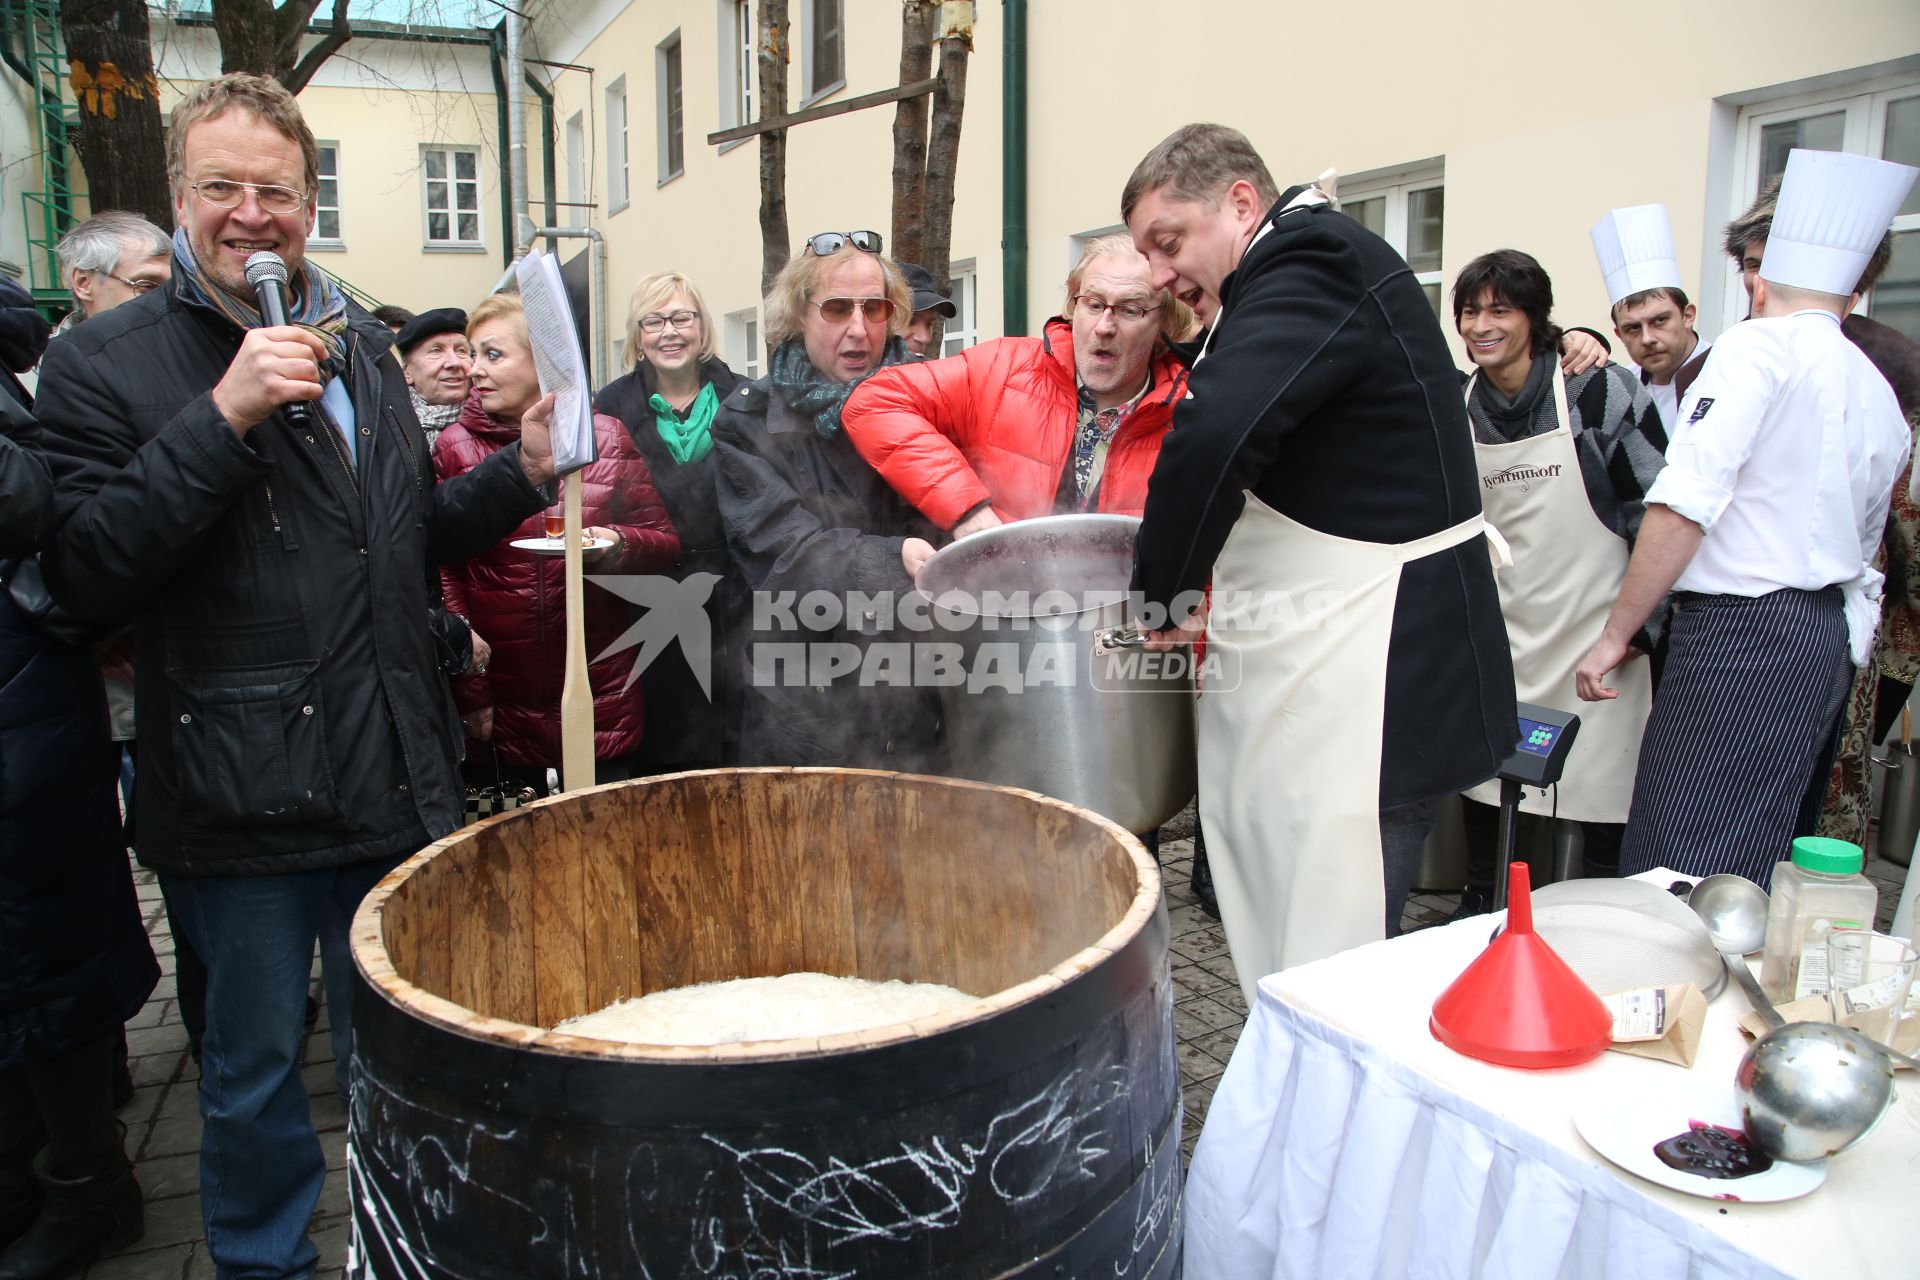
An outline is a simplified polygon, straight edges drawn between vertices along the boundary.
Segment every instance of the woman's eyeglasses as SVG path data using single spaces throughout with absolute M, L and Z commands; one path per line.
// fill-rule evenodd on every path
M 857 230 L 846 232 L 829 232 L 817 234 L 808 238 L 805 245 L 815 256 L 826 257 L 836 253 L 849 244 L 859 250 L 877 255 L 882 252 L 882 238 L 879 232 L 868 230 Z
M 808 303 L 818 309 L 824 319 L 832 323 L 845 323 L 852 318 L 857 308 L 863 317 L 870 322 L 889 320 L 894 310 L 894 302 L 886 298 L 853 298 L 836 297 Z
M 243 201 L 247 191 L 253 191 L 260 206 L 268 214 L 285 215 L 295 212 L 305 204 L 308 198 L 306 193 L 280 186 L 255 184 L 226 180 L 206 180 L 189 184 L 199 198 L 212 207 L 226 209 L 238 207 Z
M 642 317 L 639 323 L 641 330 L 649 334 L 657 334 L 670 327 L 677 331 L 691 330 L 697 325 L 699 318 L 696 312 L 689 310 L 682 310 L 666 314 L 653 313 Z

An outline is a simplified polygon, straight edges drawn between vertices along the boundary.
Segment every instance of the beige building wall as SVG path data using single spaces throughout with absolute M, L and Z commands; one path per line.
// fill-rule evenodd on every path
M 1351 190 L 1390 184 L 1405 171 L 1444 180 L 1445 216 L 1437 283 L 1444 284 L 1475 254 L 1505 246 L 1532 251 L 1554 276 L 1560 319 L 1607 328 L 1607 306 L 1587 230 L 1610 207 L 1658 201 L 1670 206 L 1682 267 L 1711 333 L 1737 314 L 1737 296 L 1716 246 L 1719 228 L 1751 195 L 1742 152 L 1752 140 L 1740 113 L 1798 90 L 1880 84 L 1920 86 L 1920 7 L 1907 0 L 1848 0 L 1843 13 L 1815 16 L 1798 0 L 1708 0 L 1661 10 L 1656 44 L 1633 27 L 1633 16 L 1501 0 L 1477 6 L 1408 2 L 1289 11 L 1255 0 L 1207 0 L 1173 11 L 1161 0 L 1039 0 L 1029 6 L 1029 332 L 1060 307 L 1061 284 L 1081 237 L 1117 223 L 1119 192 L 1134 162 L 1167 132 L 1190 119 L 1218 119 L 1249 132 L 1283 186 L 1336 166 Z M 720 110 L 723 0 L 561 0 L 543 9 L 533 37 L 544 57 L 594 68 L 555 73 L 560 148 L 572 112 L 587 124 L 592 223 L 606 234 L 616 314 L 632 281 L 645 271 L 676 267 L 694 277 L 720 316 L 754 306 L 759 270 L 757 143 L 717 151 L 703 136 L 733 122 Z M 891 106 L 798 127 L 789 133 L 788 200 L 792 241 L 816 230 L 872 227 L 888 233 Z M 1001 3 L 978 4 L 956 205 L 953 257 L 977 266 L 978 337 L 1001 333 Z M 847 84 L 827 101 L 887 87 L 898 79 L 898 7 L 890 0 L 846 0 Z M 686 160 L 681 176 L 658 181 L 655 112 L 658 47 L 677 32 L 682 46 Z M 628 90 L 632 194 L 624 209 L 610 206 L 606 180 L 605 91 L 623 77 Z M 790 110 L 802 103 L 808 0 L 791 0 L 796 26 Z

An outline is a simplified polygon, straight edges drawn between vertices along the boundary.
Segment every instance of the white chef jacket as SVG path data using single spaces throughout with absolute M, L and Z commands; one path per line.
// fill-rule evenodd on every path
M 1911 437 L 1891 388 L 1862 352 L 1842 334 L 1838 317 L 1818 309 L 1780 317 L 1751 319 L 1726 332 L 1687 395 L 1660 474 L 1645 497 L 1699 524 L 1707 535 L 1675 586 L 1679 591 L 1756 596 L 1785 588 L 1816 590 L 1838 584 L 1846 588 L 1849 630 L 1856 665 L 1864 664 L 1877 624 L 1881 575 L 1871 564 L 1883 532 L 1894 480 L 1907 459 Z
M 1655 384 L 1649 379 L 1643 377 L 1642 381 L 1656 408 L 1663 426 L 1670 437 L 1675 427 L 1679 400 L 1676 383 L 1671 379 L 1664 385 Z M 1681 367 L 1705 355 L 1713 344 L 1702 338 L 1683 363 Z

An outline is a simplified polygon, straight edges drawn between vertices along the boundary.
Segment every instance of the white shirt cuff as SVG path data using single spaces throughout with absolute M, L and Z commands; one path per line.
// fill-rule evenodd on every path
M 1669 463 L 1659 474 L 1645 496 L 1644 503 L 1663 505 L 1709 532 L 1730 502 L 1732 492 L 1704 478 Z

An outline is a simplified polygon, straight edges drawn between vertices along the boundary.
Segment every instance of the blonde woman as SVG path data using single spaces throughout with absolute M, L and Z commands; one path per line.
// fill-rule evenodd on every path
M 853 388 L 876 370 L 909 358 L 901 336 L 911 312 L 911 292 L 897 265 L 882 256 L 876 232 L 827 232 L 808 239 L 777 277 L 765 302 L 767 332 L 775 345 L 771 376 L 738 388 L 724 402 L 713 428 L 720 475 L 718 497 L 734 568 L 762 600 L 848 598 L 854 593 L 901 601 L 912 586 L 912 574 L 932 553 L 935 530 L 869 467 L 840 428 L 840 412 Z M 810 682 L 792 682 L 765 668 L 781 650 L 769 648 L 746 690 L 742 758 L 745 763 L 867 766 L 937 773 L 937 708 L 909 680 L 865 680 L 859 670 Z M 911 641 L 870 606 L 848 612 L 840 625 L 775 624 L 751 637 L 756 646 L 799 644 L 809 663 L 890 640 Z
M 710 429 L 720 404 L 741 380 L 716 353 L 714 324 L 698 288 L 683 274 L 662 271 L 639 279 L 628 309 L 625 349 L 630 371 L 600 391 L 595 412 L 618 420 L 644 460 L 681 543 L 680 561 L 668 572 L 680 582 L 702 573 L 717 577 L 707 601 L 711 640 L 708 693 L 703 693 L 682 645 L 671 645 L 642 674 L 647 706 L 647 733 L 638 754 L 648 773 L 734 763 L 738 740 L 740 627 L 746 615 L 746 590 L 731 568 L 715 493 L 716 462 Z

